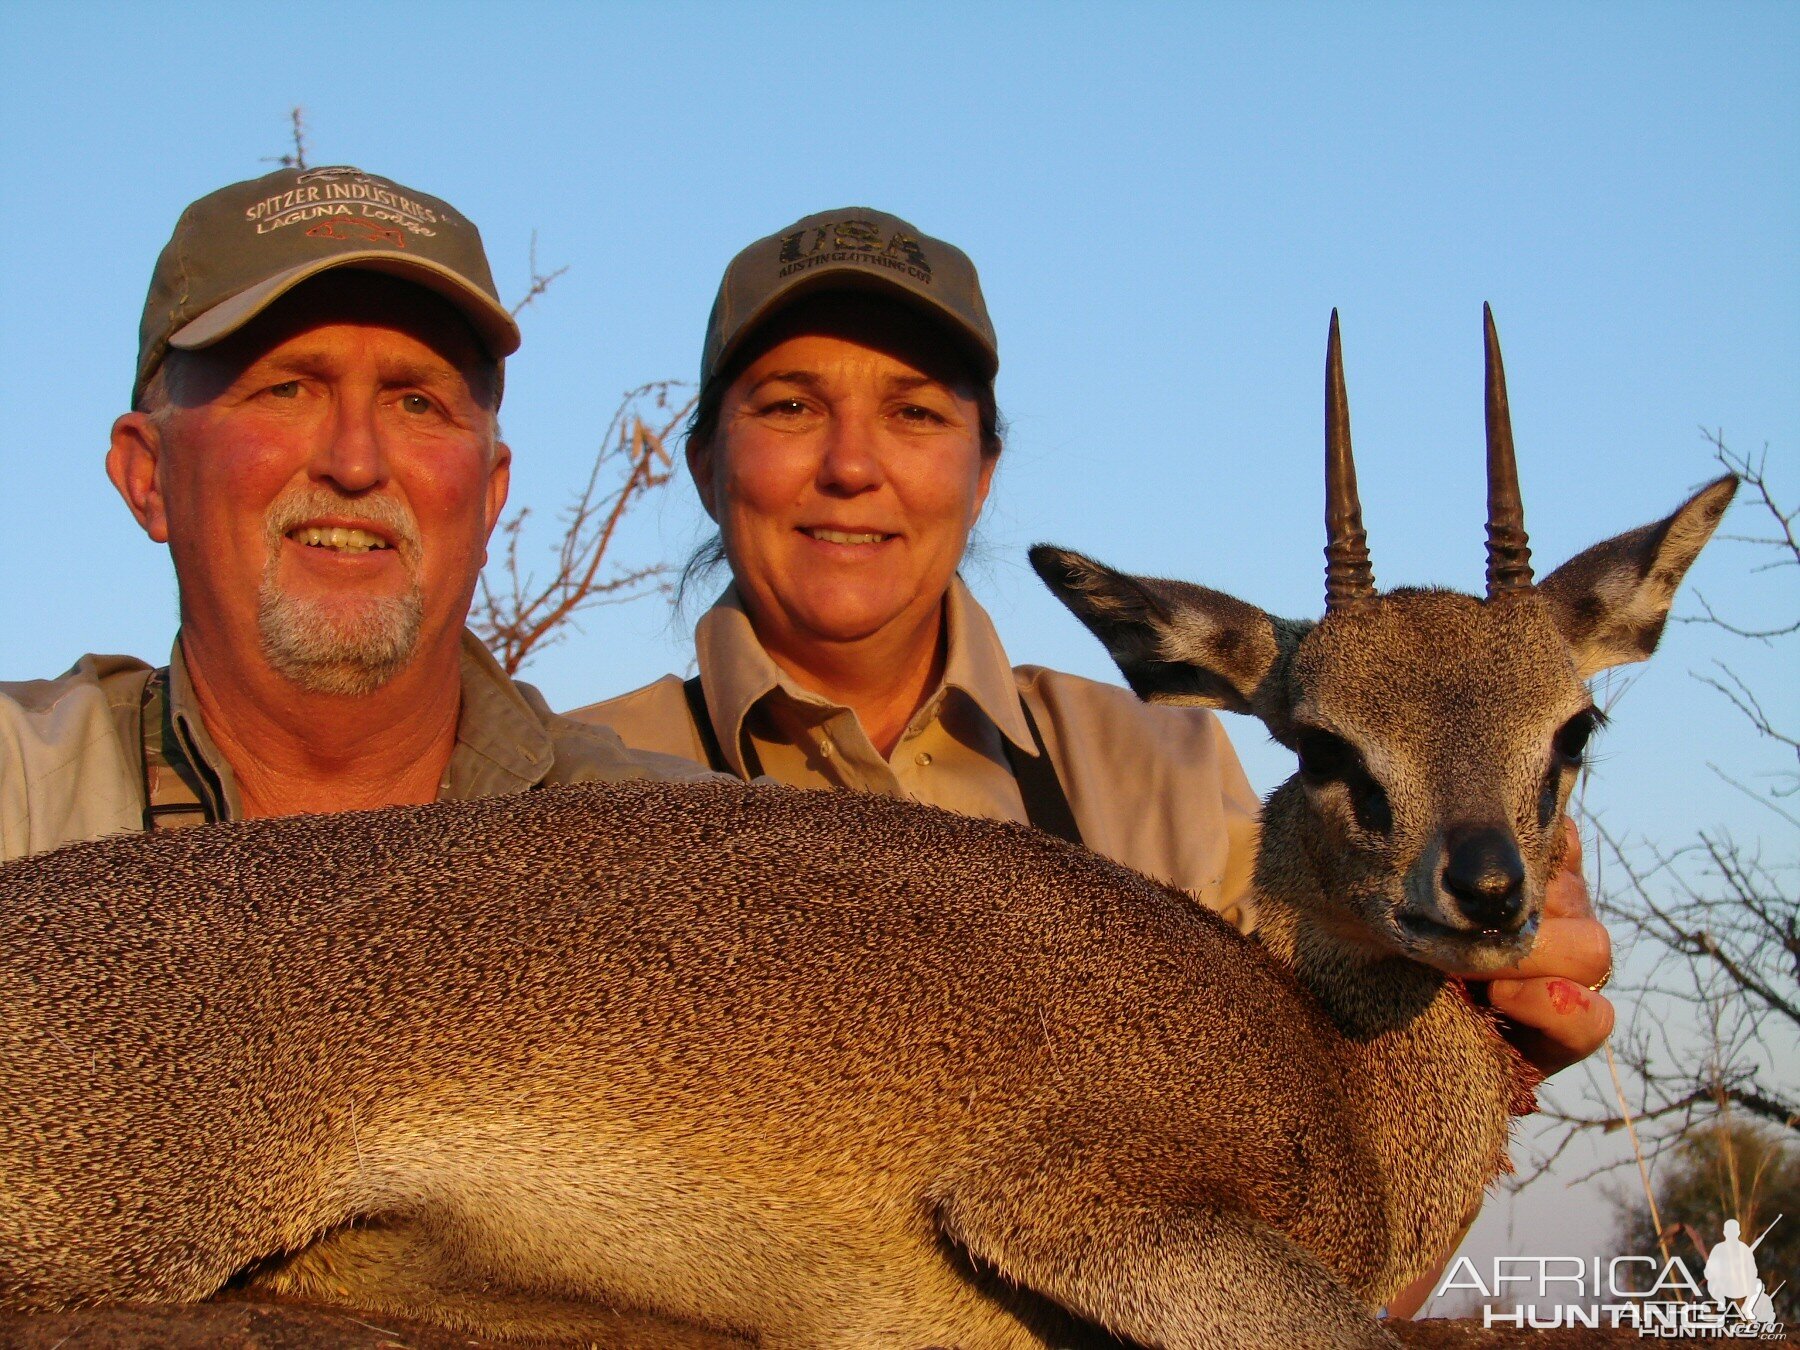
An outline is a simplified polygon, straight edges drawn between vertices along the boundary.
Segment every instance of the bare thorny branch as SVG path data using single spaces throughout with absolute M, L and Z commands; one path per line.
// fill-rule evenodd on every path
M 521 510 L 500 527 L 506 540 L 497 580 L 489 580 L 494 568 L 483 574 L 469 623 L 509 673 L 516 673 L 536 651 L 562 640 L 581 612 L 597 604 L 621 603 L 665 586 L 670 564 L 658 563 L 635 568 L 604 570 L 621 522 L 637 502 L 669 481 L 675 468 L 670 443 L 695 404 L 684 383 L 659 380 L 628 392 L 613 417 L 584 488 L 564 513 L 565 526 L 550 579 L 540 585 L 520 561 L 519 549 L 528 510 Z
M 694 396 L 680 396 L 687 386 L 677 381 L 656 381 L 626 392 L 606 430 L 584 487 L 563 512 L 563 533 L 557 546 L 555 569 L 541 586 L 519 555 L 530 508 L 521 508 L 498 527 L 504 542 L 499 560 L 481 574 L 468 623 L 509 674 L 516 674 L 536 652 L 564 639 L 583 611 L 595 605 L 621 603 L 666 587 L 664 579 L 672 569 L 668 563 L 607 570 L 621 523 L 643 497 L 668 482 L 674 470 L 670 442 L 693 407 Z M 515 319 L 569 270 L 565 264 L 546 273 L 539 266 L 537 232 L 533 230 L 529 254 L 530 279 L 525 294 L 508 311 Z
M 508 311 L 515 320 L 520 313 L 545 293 L 553 282 L 568 271 L 568 265 L 559 267 L 547 274 L 540 272 L 537 254 L 537 233 L 535 229 L 531 236 L 529 255 L 530 281 L 526 294 Z
M 1751 570 L 1758 572 L 1800 567 L 1800 537 L 1795 528 L 1800 506 L 1784 510 L 1772 492 L 1766 477 L 1767 449 L 1755 458 L 1729 450 L 1720 432 L 1702 429 L 1702 433 L 1713 447 L 1716 461 L 1741 479 L 1740 498 L 1775 528 L 1770 535 L 1746 534 L 1720 535 L 1720 540 L 1747 544 L 1762 550 L 1769 556 Z M 1676 622 L 1705 624 L 1731 635 L 1769 645 L 1776 639 L 1800 633 L 1800 616 L 1790 622 L 1769 627 L 1750 627 L 1724 618 L 1701 594 L 1694 597 L 1702 612 L 1699 616 L 1679 616 Z
M 303 108 L 297 105 L 290 109 L 292 150 L 278 156 L 264 157 L 263 162 L 271 162 L 285 168 L 305 170 L 309 167 L 307 136 Z

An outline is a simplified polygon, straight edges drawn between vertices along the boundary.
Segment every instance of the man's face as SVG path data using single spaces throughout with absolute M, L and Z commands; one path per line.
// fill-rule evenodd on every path
M 118 420 L 108 470 L 151 537 L 170 544 L 180 586 L 184 642 L 237 662 L 257 652 L 271 668 L 310 691 L 354 695 L 376 689 L 411 660 L 417 650 L 454 650 L 507 488 L 508 451 L 494 439 L 492 371 L 464 320 L 448 304 L 415 285 L 369 272 L 335 271 L 303 284 L 226 342 L 180 358 L 170 371 L 168 406 Z

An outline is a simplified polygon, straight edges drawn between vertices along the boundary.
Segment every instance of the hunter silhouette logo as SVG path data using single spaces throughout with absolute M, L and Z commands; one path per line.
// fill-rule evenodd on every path
M 308 237 L 316 237 L 339 241 L 348 241 L 360 239 L 367 242 L 387 242 L 398 248 L 405 248 L 405 238 L 399 229 L 377 225 L 371 222 L 352 217 L 334 219 L 312 226 L 305 232 Z
M 1765 1289 L 1763 1280 L 1758 1278 L 1754 1251 L 1780 1220 L 1779 1215 L 1753 1243 L 1746 1244 L 1740 1240 L 1740 1224 L 1734 1219 L 1724 1221 L 1722 1238 L 1708 1254 L 1704 1271 L 1708 1295 L 1715 1301 L 1738 1312 L 1745 1322 L 1761 1327 L 1776 1325 L 1772 1297 L 1784 1284 L 1771 1291 Z

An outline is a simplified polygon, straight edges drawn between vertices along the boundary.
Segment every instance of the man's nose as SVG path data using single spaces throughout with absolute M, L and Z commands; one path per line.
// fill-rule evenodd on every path
M 372 400 L 349 397 L 338 399 L 331 416 L 321 429 L 320 439 L 314 450 L 312 471 L 315 478 L 330 481 L 347 493 L 361 492 L 381 485 L 388 478 L 388 460 L 377 408 Z
M 821 490 L 843 494 L 862 492 L 879 485 L 885 474 L 878 451 L 874 419 L 868 416 L 839 414 L 830 419 L 818 475 Z

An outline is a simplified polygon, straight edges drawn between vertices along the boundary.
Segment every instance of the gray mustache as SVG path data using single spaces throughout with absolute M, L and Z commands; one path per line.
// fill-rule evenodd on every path
M 377 526 L 393 538 L 405 562 L 415 563 L 423 549 L 416 522 L 410 510 L 394 498 L 385 496 L 351 496 L 321 487 L 297 490 L 273 502 L 266 515 L 266 532 L 269 546 L 272 552 L 288 532 L 309 521 L 323 517 L 336 516 Z

